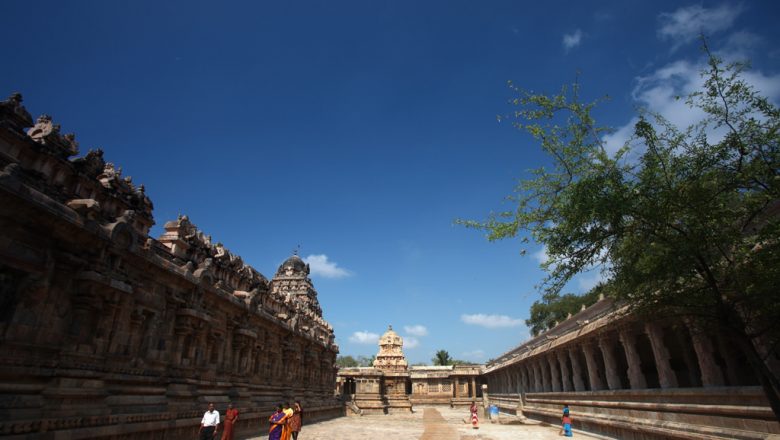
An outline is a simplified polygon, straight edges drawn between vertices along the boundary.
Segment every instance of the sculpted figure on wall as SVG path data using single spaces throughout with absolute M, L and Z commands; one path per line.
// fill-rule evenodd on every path
M 48 146 L 66 158 L 78 154 L 78 144 L 75 140 L 75 134 L 70 133 L 63 135 L 60 133 L 61 125 L 53 123 L 51 116 L 44 114 L 39 116 L 34 126 L 28 130 L 27 135 L 34 141 L 42 145 Z
M 0 112 L 4 117 L 3 119 L 9 123 L 15 129 L 20 130 L 33 125 L 33 121 L 31 115 L 22 104 L 23 100 L 21 93 L 15 92 L 10 95 L 6 100 L 0 102 Z

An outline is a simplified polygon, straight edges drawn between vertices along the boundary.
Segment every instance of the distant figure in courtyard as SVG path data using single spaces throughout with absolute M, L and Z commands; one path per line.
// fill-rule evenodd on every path
M 477 405 L 475 401 L 472 401 L 472 403 L 470 407 L 471 418 L 472 428 L 474 429 L 479 429 L 478 409 Z
M 269 417 L 270 426 L 268 440 L 282 440 L 282 434 L 285 428 L 287 421 L 287 415 L 283 412 L 283 407 L 281 404 L 277 406 L 276 412 Z
M 571 423 L 570 412 L 568 404 L 565 404 L 563 409 L 562 422 L 562 426 L 559 435 L 570 437 L 574 436 L 573 435 L 571 427 Z
M 220 422 L 219 412 L 214 409 L 214 403 L 208 403 L 208 410 L 205 412 L 200 425 L 199 434 L 200 440 L 212 440 L 216 437 L 218 426 Z
M 234 436 L 234 425 L 238 420 L 239 411 L 235 409 L 232 403 L 229 403 L 226 411 L 224 419 L 223 432 L 221 440 L 233 440 Z
M 293 440 L 297 440 L 300 430 L 301 432 L 303 412 L 301 405 L 299 401 L 295 401 L 293 408 L 293 413 L 289 420 L 289 426 Z

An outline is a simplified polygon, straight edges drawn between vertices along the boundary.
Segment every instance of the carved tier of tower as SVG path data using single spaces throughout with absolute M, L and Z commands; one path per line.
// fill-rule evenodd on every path
M 295 306 L 306 308 L 313 310 L 318 317 L 322 316 L 321 308 L 317 298 L 317 293 L 309 276 L 310 270 L 309 265 L 305 263 L 297 254 L 290 257 L 280 265 L 276 273 L 271 282 L 271 290 L 273 295 L 284 297 L 285 301 Z
M 403 340 L 398 334 L 393 331 L 392 326 L 389 326 L 387 331 L 383 334 L 379 340 L 380 349 L 373 363 L 374 367 L 385 372 L 403 372 L 407 371 L 408 365 L 402 350 L 403 344 Z

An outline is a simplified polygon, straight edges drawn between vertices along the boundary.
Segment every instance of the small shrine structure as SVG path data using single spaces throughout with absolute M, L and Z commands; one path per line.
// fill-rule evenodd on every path
M 380 337 L 378 344 L 380 348 L 372 367 L 345 368 L 340 370 L 338 376 L 337 391 L 347 401 L 348 415 L 365 414 L 398 413 L 411 412 L 414 405 L 433 404 L 454 405 L 467 405 L 477 397 L 480 365 L 434 366 L 418 366 L 410 367 L 403 353 L 403 339 L 389 326 L 387 331 Z

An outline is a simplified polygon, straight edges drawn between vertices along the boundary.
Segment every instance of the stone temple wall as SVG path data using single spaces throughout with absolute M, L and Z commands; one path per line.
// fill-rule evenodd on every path
M 47 438 L 156 439 L 194 438 L 207 402 L 214 402 L 221 412 L 230 400 L 241 410 L 238 433 L 267 433 L 267 417 L 275 404 L 300 399 L 309 421 L 343 414 L 343 407 L 333 396 L 338 348 L 334 343 L 332 328 L 323 320 L 317 303 L 282 294 L 264 276 L 194 226 L 185 215 L 165 225 L 165 234 L 157 240 L 148 236 L 153 221 L 152 204 L 141 185 L 137 185 L 117 167 L 104 161 L 100 149 L 73 160 L 79 149 L 73 135 L 62 135 L 49 116 L 41 116 L 34 124 L 17 94 L 0 103 L 0 438 L 41 439 Z
M 574 428 L 628 440 L 661 439 L 761 439 L 780 434 L 780 427 L 758 382 L 747 365 L 744 355 L 722 334 L 705 334 L 683 320 L 660 317 L 649 320 L 641 320 L 617 306 L 609 299 L 603 299 L 548 331 L 511 350 L 485 366 L 482 377 L 488 384 L 490 403 L 498 406 L 502 412 L 559 424 L 563 405 L 570 405 Z

